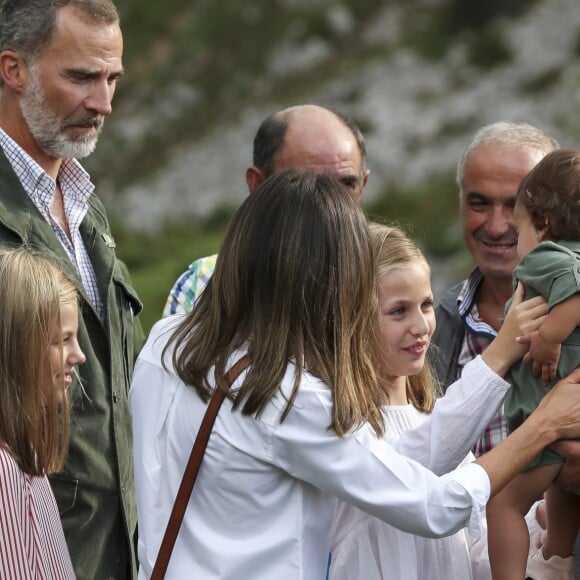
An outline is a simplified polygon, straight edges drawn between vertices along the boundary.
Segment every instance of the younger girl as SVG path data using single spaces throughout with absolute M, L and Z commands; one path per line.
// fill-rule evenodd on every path
M 379 298 L 379 338 L 382 348 L 383 362 L 389 381 L 388 397 L 383 408 L 388 437 L 395 439 L 424 421 L 433 407 L 435 400 L 434 382 L 426 356 L 436 324 L 430 278 L 430 269 L 425 257 L 411 239 L 400 229 L 372 223 L 370 231 L 376 258 Z M 403 532 L 341 501 L 334 518 L 331 545 L 332 558 L 329 579 L 334 580 L 427 580 L 431 579 L 468 580 L 472 577 L 468 549 L 467 535 L 464 529 L 446 538 L 431 539 Z
M 409 433 L 427 420 L 435 406 L 436 387 L 429 360 L 431 338 L 436 326 L 430 278 L 430 268 L 424 254 L 400 228 L 371 223 L 370 232 L 376 259 L 379 299 L 379 337 L 382 347 L 385 369 L 389 377 L 388 402 L 382 409 L 387 427 L 386 436 L 393 439 Z M 334 580 L 459 580 L 487 580 L 491 578 L 487 553 L 487 539 L 485 535 L 475 540 L 464 529 L 446 538 L 427 538 L 403 532 L 341 501 L 334 517 L 331 541 L 332 558 L 329 579 Z M 471 451 L 462 464 L 475 460 Z M 464 420 L 459 429 L 470 429 L 469 424 Z M 479 389 L 477 382 L 473 381 L 471 388 Z M 530 511 L 530 524 L 536 513 Z M 530 301 L 530 306 L 538 301 Z
M 85 359 L 77 341 L 78 314 L 76 289 L 57 268 L 47 261 L 24 250 L 0 251 L 0 578 L 27 578 L 60 579 L 75 578 L 56 503 L 46 475 L 61 469 L 67 452 L 69 415 L 66 391 L 72 383 L 76 365 L 82 364 Z
M 553 382 L 579 366 L 580 356 L 580 153 L 572 150 L 557 150 L 547 155 L 522 181 L 517 194 L 514 214 L 518 235 L 518 252 L 520 262 L 514 273 L 514 280 L 523 282 L 528 296 L 542 295 L 548 300 L 549 314 L 537 333 L 533 334 L 529 353 L 521 362 L 513 366 L 508 377 L 514 386 L 506 401 L 505 409 L 511 431 L 515 430 L 539 404 Z M 527 469 L 509 484 L 488 506 L 489 548 L 493 577 L 498 580 L 520 579 L 525 576 L 535 580 L 563 580 L 573 578 L 572 550 L 580 522 L 580 498 L 551 485 L 563 465 L 561 457 L 545 448 L 534 460 Z M 543 546 L 530 559 L 526 567 L 528 541 L 523 516 L 532 504 L 550 486 L 546 499 L 548 532 Z

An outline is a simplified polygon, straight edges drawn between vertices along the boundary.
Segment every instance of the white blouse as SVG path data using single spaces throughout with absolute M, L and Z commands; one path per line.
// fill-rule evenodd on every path
M 423 433 L 409 432 L 392 445 L 378 439 L 368 425 L 341 439 L 330 429 L 332 400 L 330 388 L 312 375 L 305 373 L 292 409 L 282 424 L 280 418 L 293 383 L 294 367 L 289 364 L 278 394 L 272 399 L 258 419 L 234 412 L 226 399 L 217 418 L 168 568 L 166 578 L 240 579 L 267 580 L 274 578 L 321 580 L 326 572 L 332 518 L 338 497 L 410 533 L 440 538 L 467 526 L 474 535 L 481 533 L 481 520 L 490 489 L 488 476 L 480 466 L 471 463 L 439 478 L 401 452 L 440 469 L 465 455 L 475 436 L 452 432 L 463 422 L 451 416 L 466 404 L 462 417 L 469 416 L 470 432 L 486 422 L 502 402 L 508 385 L 477 358 L 475 373 L 464 372 L 461 386 L 447 392 L 456 394 L 457 403 L 440 405 L 442 416 L 449 415 L 449 422 L 432 417 L 421 426 Z M 177 315 L 156 323 L 135 367 L 129 401 L 133 419 L 135 472 L 138 508 L 140 580 L 150 576 L 189 454 L 206 408 L 194 390 L 162 367 L 161 354 L 172 330 L 182 317 Z M 164 360 L 171 369 L 171 351 Z M 468 376 L 477 383 L 467 388 Z M 486 416 L 477 422 L 478 412 Z

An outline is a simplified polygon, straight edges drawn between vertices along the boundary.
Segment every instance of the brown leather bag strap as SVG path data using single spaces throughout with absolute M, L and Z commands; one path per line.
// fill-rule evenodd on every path
M 190 498 L 209 438 L 217 415 L 225 396 L 221 389 L 216 388 L 206 411 L 192 449 L 175 501 L 151 576 L 151 580 L 162 580 L 165 576 L 170 557 Z M 226 381 L 230 387 L 242 371 L 247 368 L 251 362 L 249 355 L 245 355 L 236 362 L 226 375 Z

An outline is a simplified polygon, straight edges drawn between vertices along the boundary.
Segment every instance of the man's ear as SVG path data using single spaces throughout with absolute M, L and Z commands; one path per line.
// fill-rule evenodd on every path
M 21 56 L 16 52 L 9 50 L 7 50 L 0 53 L 0 74 L 5 86 L 20 94 L 25 88 L 29 73 L 28 72 L 28 68 Z
M 366 187 L 370 174 L 370 170 L 366 169 L 363 177 L 362 178 L 361 184 L 358 196 L 359 201 L 362 196 L 365 187 Z
M 261 169 L 255 166 L 249 166 L 246 171 L 246 181 L 248 189 L 250 193 L 259 187 L 259 185 L 266 179 Z

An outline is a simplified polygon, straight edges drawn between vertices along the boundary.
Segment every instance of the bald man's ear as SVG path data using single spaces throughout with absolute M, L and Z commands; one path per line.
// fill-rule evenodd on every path
M 10 50 L 7 50 L 0 53 L 0 74 L 5 86 L 18 93 L 22 92 L 25 86 L 28 75 L 28 70 L 24 62 L 18 53 Z
M 250 193 L 257 189 L 265 179 L 265 177 L 261 169 L 255 166 L 249 166 L 246 171 L 246 181 L 248 189 Z
M 370 171 L 371 170 L 367 169 L 362 179 L 361 185 L 358 197 L 360 199 L 362 196 L 363 191 L 367 184 L 370 175 Z

